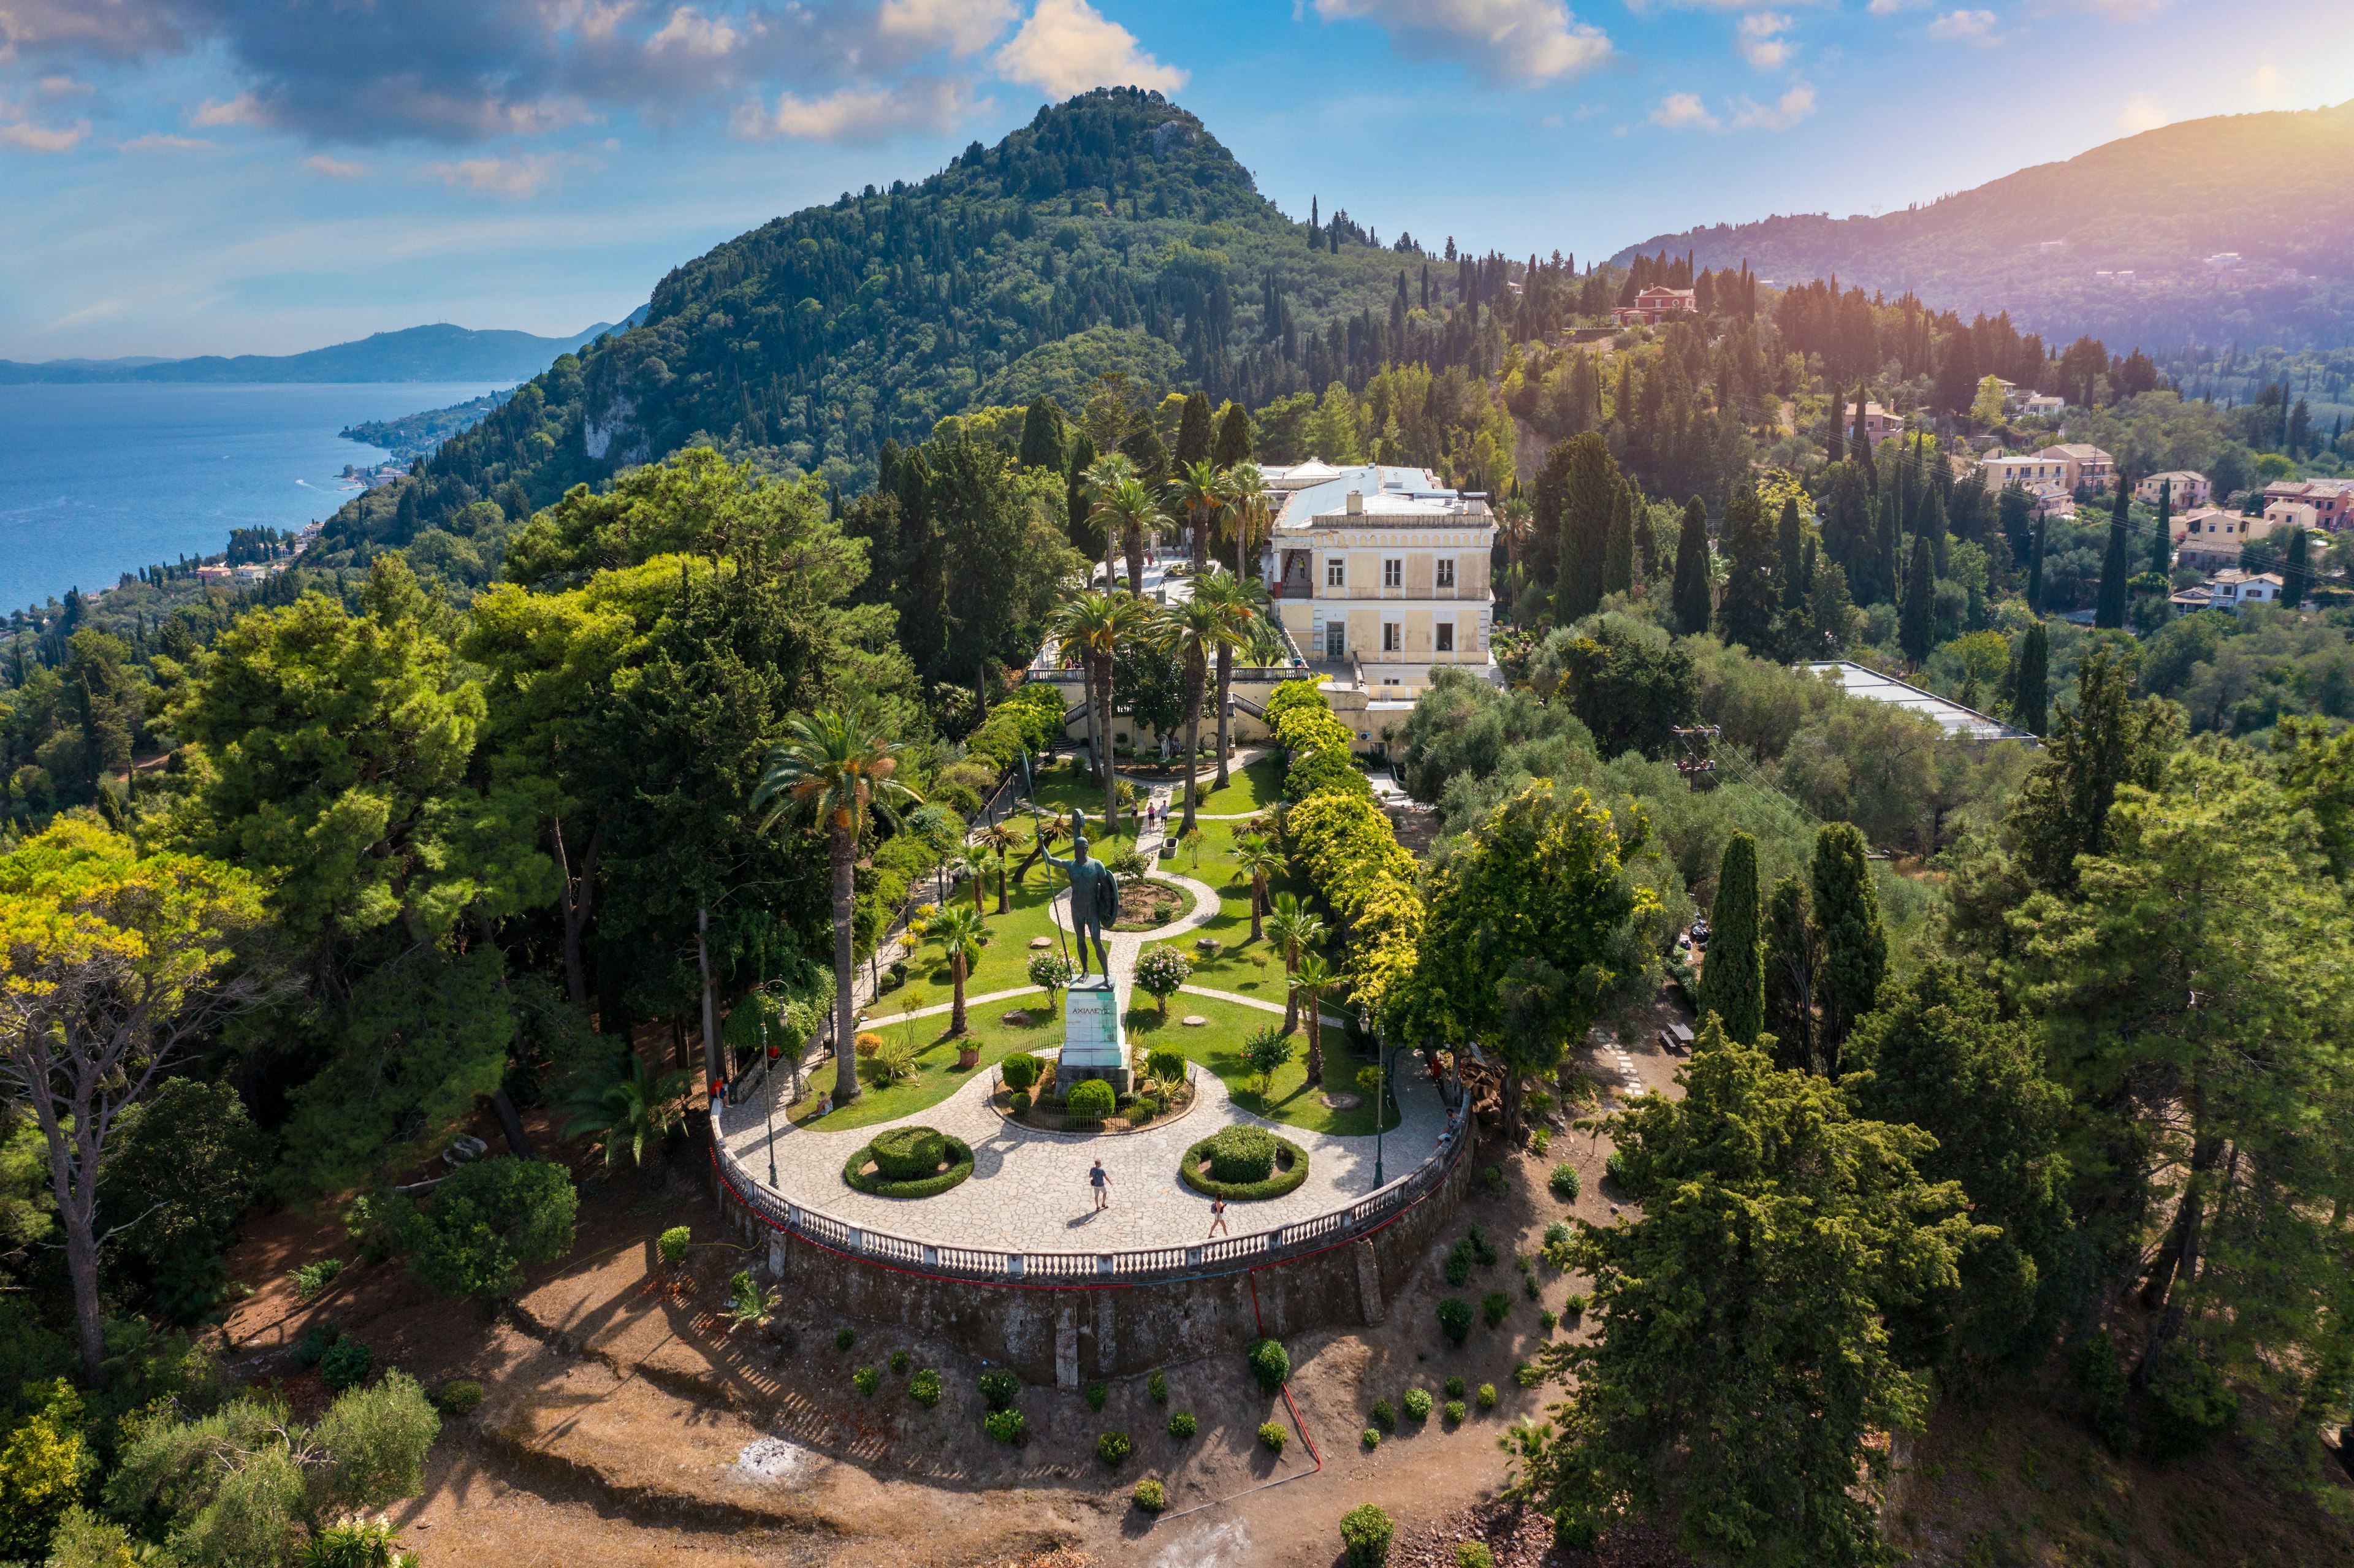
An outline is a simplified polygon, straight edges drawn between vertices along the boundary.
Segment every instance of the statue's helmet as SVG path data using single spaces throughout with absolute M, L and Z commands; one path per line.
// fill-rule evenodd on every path
M 1072 855 L 1074 859 L 1085 858 L 1090 842 L 1084 833 L 1076 833 L 1072 842 Z

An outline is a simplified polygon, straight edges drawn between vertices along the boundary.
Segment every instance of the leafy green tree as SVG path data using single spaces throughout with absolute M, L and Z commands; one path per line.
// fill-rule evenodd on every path
M 2308 535 L 2304 528 L 2291 528 L 2284 548 L 2283 584 L 2280 600 L 2293 609 L 2302 606 L 2311 594 L 2312 572 L 2310 564 Z
M 832 882 L 837 1069 L 834 1104 L 846 1106 L 859 1096 L 854 1053 L 846 1047 L 855 1035 L 854 964 L 852 927 L 856 846 L 872 816 L 896 824 L 899 803 L 920 803 L 920 798 L 896 777 L 901 762 L 898 747 L 872 708 L 824 710 L 790 721 L 787 737 L 772 747 L 751 803 L 755 811 L 768 807 L 763 831 L 790 817 L 827 835 Z
M 1594 805 L 1583 788 L 1557 792 L 1550 780 L 1536 780 L 1489 813 L 1430 874 L 1428 906 L 1405 1012 L 1410 1033 L 1479 1041 L 1503 1066 L 1502 1110 L 1507 1139 L 1520 1137 L 1522 1075 L 1550 1070 L 1568 1045 L 1583 1038 L 1612 987 L 1644 970 L 1649 960 L 1635 923 L 1653 906 L 1657 895 L 1627 877 L 1620 856 L 1642 848 L 1645 829 L 1638 816 L 1634 834 L 1623 842 L 1608 811 Z
M 116 1263 L 152 1290 L 158 1309 L 172 1322 L 195 1323 L 212 1308 L 227 1281 L 222 1258 L 238 1235 L 243 1213 L 255 1195 L 269 1139 L 252 1122 L 234 1087 L 185 1076 L 167 1079 L 148 1100 L 129 1105 L 117 1117 L 114 1151 L 102 1171 L 99 1208 L 118 1235 Z
M 1821 943 L 1814 928 L 1809 885 L 1797 873 L 1790 873 L 1776 882 L 1767 901 L 1764 941 L 1764 1029 L 1776 1042 L 1774 1055 L 1777 1067 L 1815 1071 L 1815 991 L 1821 960 Z
M 2354 870 L 2354 729 L 2340 730 L 2332 736 L 2325 720 L 2285 716 L 2274 727 L 2271 754 L 2290 808 L 2310 813 L 2315 822 L 2317 846 L 2328 874 L 2343 884 Z
M 1213 410 L 1207 395 L 1197 387 L 1185 397 L 1180 420 L 1174 454 L 1175 466 L 1182 471 L 1210 459 L 1213 438 Z
M 1750 833 L 1736 832 L 1729 838 L 1723 854 L 1711 909 L 1709 939 L 1697 1008 L 1702 1018 L 1718 1017 L 1727 1038 L 1744 1045 L 1755 1045 L 1762 1028 L 1765 998 L 1756 845 Z
M 2157 698 L 2134 699 L 2134 655 L 2105 641 L 2091 648 L 2078 667 L 2075 704 L 2061 709 L 2046 742 L 2008 812 L 2004 831 L 2023 870 L 2038 886 L 2063 895 L 2073 890 L 2077 856 L 2105 852 L 2109 810 L 2124 785 L 2154 788 L 2162 775 L 2166 758 L 2180 738 L 2180 711 Z
M 1250 418 L 1239 402 L 1228 402 L 1218 423 L 1213 460 L 1222 471 L 1252 461 L 1253 450 Z
M 1854 1028 L 1876 1006 L 1888 967 L 1887 943 L 1863 835 L 1851 822 L 1825 823 L 1818 832 L 1811 865 L 1813 916 L 1823 951 L 1816 974 L 1816 991 L 1819 1011 L 1819 1053 L 1829 1075 L 1836 1078 L 1842 1071 L 1842 1047 Z
M 1215 607 L 1224 624 L 1224 634 L 1215 640 L 1216 674 L 1215 693 L 1217 771 L 1213 789 L 1225 789 L 1230 780 L 1229 700 L 1234 665 L 1237 653 L 1248 648 L 1255 634 L 1271 620 L 1271 610 L 1262 588 L 1239 574 L 1213 570 L 1194 579 L 1191 596 Z M 1224 474 L 1225 505 L 1228 513 L 1259 504 L 1264 496 L 1255 466 Z M 1189 793 L 1188 809 L 1193 804 Z
M 1699 682 L 1691 652 L 1657 628 L 1625 615 L 1606 614 L 1573 628 L 1553 630 L 1529 657 L 1530 684 L 1550 702 L 1563 703 L 1586 726 L 1600 754 L 1609 758 L 1631 749 L 1656 759 L 1674 750 L 1673 727 L 1692 718 L 1699 702 Z
M 1553 557 L 1558 564 L 1558 613 L 1565 623 L 1578 620 L 1598 609 L 1603 593 L 1611 514 L 1618 475 L 1606 442 L 1598 432 L 1585 431 L 1553 448 L 1538 480 L 1535 508 L 1537 535 L 1553 544 Z
M 1686 635 L 1699 635 L 1710 630 L 1712 607 L 1710 561 L 1705 505 L 1697 494 L 1688 501 L 1683 510 L 1678 542 L 1671 603 L 1679 630 Z
M 1099 455 L 1088 432 L 1082 428 L 1074 433 L 1065 484 L 1066 535 L 1069 545 L 1091 560 L 1106 553 L 1106 543 L 1099 531 L 1093 508 L 1094 497 L 1088 476 Z
M 2040 736 L 2046 731 L 2049 681 L 2049 637 L 2047 626 L 2039 620 L 2022 634 L 2020 650 L 2008 681 L 2011 694 L 2011 715 L 2014 724 Z
M 2171 479 L 2160 480 L 2156 525 L 2152 535 L 2150 569 L 2161 577 L 2168 577 L 2172 569 L 2174 550 L 2171 535 Z
M 1846 1054 L 1859 1112 L 1874 1119 L 1920 1128 L 1937 1141 L 1914 1162 L 1926 1181 L 1957 1182 L 1968 1196 L 1971 1218 L 1984 1227 L 1963 1247 L 1956 1290 L 1914 1313 L 1917 1359 L 1977 1366 L 2031 1359 L 2048 1346 L 2062 1293 L 2062 1247 L 2073 1224 L 2065 1201 L 2069 1165 L 2058 1150 L 2069 1110 L 2067 1092 L 2046 1076 L 2039 1040 L 2025 1022 L 2001 1018 L 1995 997 L 1951 961 L 1939 959 L 1896 986 L 1849 1040 Z
M 1045 468 L 1060 473 L 1065 468 L 1065 435 L 1063 411 L 1053 397 L 1043 395 L 1032 400 L 1025 412 L 1017 461 L 1023 468 Z
M 2106 548 L 2100 574 L 2094 624 L 2097 629 L 2115 630 L 2124 628 L 2131 578 L 2130 548 L 2129 495 L 2123 474 L 2118 475 Z
M 1925 535 L 1915 536 L 1911 561 L 1906 573 L 1899 615 L 1899 643 L 1910 664 L 1916 669 L 1925 662 L 1935 641 L 1935 581 L 1931 541 Z
M 499 1155 L 461 1165 L 436 1188 L 427 1209 L 396 1199 L 394 1228 L 398 1245 L 408 1255 L 409 1267 L 425 1285 L 441 1294 L 493 1300 L 512 1297 L 522 1287 L 525 1265 L 556 1261 L 572 1251 L 578 1199 L 569 1175 L 561 1165 Z
M 96 1465 L 96 1457 L 87 1451 L 84 1433 L 85 1411 L 80 1394 L 61 1378 L 46 1387 L 29 1386 L 22 1392 L 33 1407 L 0 1442 L 0 1548 L 21 1559 L 39 1559 L 47 1553 L 52 1537 Z
M 1740 644 L 1762 655 L 1773 650 L 1772 621 L 1780 597 L 1774 580 L 1775 540 L 1755 486 L 1743 486 L 1727 504 L 1723 531 L 1727 572 L 1726 584 L 1718 609 L 1718 633 L 1724 641 Z
M 1893 1562 L 1865 1491 L 1882 1462 L 1874 1434 L 1920 1430 L 1929 1407 L 1929 1382 L 1893 1353 L 1888 1318 L 1955 1285 L 1956 1258 L 1974 1234 L 1957 1186 L 1926 1182 L 1914 1166 L 1934 1145 L 1919 1129 L 1861 1118 L 1841 1088 L 1810 1074 L 1775 1070 L 1765 1054 L 1726 1040 L 1712 1022 L 1682 1073 L 1685 1097 L 1644 1096 L 1609 1119 L 1622 1179 L 1633 1193 L 1673 1194 L 1608 1227 L 1577 1222 L 1568 1254 L 1593 1281 L 1586 1311 L 1591 1337 L 1546 1344 L 1538 1364 L 1571 1390 L 1552 1425 L 1518 1426 L 1506 1441 L 1519 1466 L 1510 1490 L 1589 1525 L 1628 1516 L 1669 1523 L 1694 1553 L 1738 1563 L 1881 1564 Z

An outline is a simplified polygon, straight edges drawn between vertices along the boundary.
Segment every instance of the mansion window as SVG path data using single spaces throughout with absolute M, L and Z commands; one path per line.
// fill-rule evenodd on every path
M 1454 626 L 1451 622 L 1440 621 L 1434 628 L 1435 638 L 1434 648 L 1437 652 L 1446 652 L 1454 651 Z
M 1337 620 L 1325 623 L 1325 651 L 1328 658 L 1338 659 L 1346 655 L 1345 623 Z
M 1455 586 L 1455 560 L 1451 557 L 1439 557 L 1435 563 L 1435 583 L 1437 588 L 1452 589 Z
M 1384 621 L 1383 625 L 1383 650 L 1386 652 L 1402 652 L 1402 628 L 1399 622 Z
M 1345 559 L 1341 557 L 1330 557 L 1327 563 L 1326 584 L 1328 588 L 1341 588 L 1345 586 Z
M 1383 562 L 1383 586 L 1386 588 L 1394 588 L 1403 586 L 1403 561 L 1399 558 L 1384 558 Z

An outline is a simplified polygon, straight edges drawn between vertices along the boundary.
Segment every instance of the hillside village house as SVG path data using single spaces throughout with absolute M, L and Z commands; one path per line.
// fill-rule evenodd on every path
M 2267 518 L 2253 518 L 2221 508 L 2192 509 L 2170 526 L 2170 533 L 2180 542 L 2176 559 L 2179 566 L 2207 571 L 2239 567 L 2243 546 L 2252 541 L 2264 539 L 2276 525 Z
M 2015 482 L 2032 493 L 2052 484 L 2073 495 L 2089 489 L 2097 492 L 2114 485 L 2115 475 L 2114 458 L 2103 450 L 2082 442 L 2048 446 L 2031 454 L 2011 456 L 1996 453 L 1981 461 L 1979 467 L 1988 489 L 1997 491 Z
M 1886 440 L 1904 435 L 1904 420 L 1901 415 L 1875 402 L 1867 401 L 1864 406 L 1865 430 L 1875 452 Z M 1855 408 L 1854 403 L 1842 401 L 1840 405 L 1840 420 L 1843 439 L 1851 439 L 1854 428 Z
M 2064 399 L 2057 395 L 2030 392 L 2020 402 L 2017 411 L 2021 418 L 2038 418 L 2055 422 L 2065 414 L 2066 407 Z
M 2217 571 L 2204 583 L 2179 591 L 2172 596 L 2172 604 L 2184 610 L 2212 609 L 2241 611 L 2253 605 L 2276 604 L 2281 601 L 2285 579 L 2277 573 L 2251 574 L 2235 567 Z
M 1621 326 L 1655 323 L 1663 318 L 1681 313 L 1698 313 L 1696 291 L 1691 289 L 1675 289 L 1655 286 L 1640 291 L 1630 304 L 1615 307 L 1612 313 L 1617 323 Z
M 2301 505 L 2311 510 L 2311 518 L 2290 525 L 2319 528 L 2335 534 L 2354 520 L 2354 479 L 2319 479 L 2316 480 L 2274 482 L 2264 491 L 2264 514 L 2269 520 L 2280 507 L 2284 520 L 2289 514 L 2285 509 Z
M 2170 505 L 2177 509 L 2205 505 L 2211 500 L 2211 486 L 2205 475 L 2190 471 L 2168 471 L 2146 477 L 2135 484 L 2135 499 L 2151 506 L 2158 505 L 2162 488 L 2170 483 Z

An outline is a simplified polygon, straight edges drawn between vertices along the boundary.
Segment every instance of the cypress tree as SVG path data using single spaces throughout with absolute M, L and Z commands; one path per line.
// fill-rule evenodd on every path
M 1809 892 L 1804 878 L 1793 872 L 1778 880 L 1767 900 L 1764 940 L 1764 1030 L 1776 1038 L 1776 1065 L 1787 1070 L 1815 1070 L 1813 995 L 1820 948 L 1814 932 Z
M 1870 487 L 1877 491 L 1879 484 L 1872 448 L 1869 434 L 1865 408 L 1867 399 L 1865 384 L 1860 380 L 1856 390 L 1853 431 L 1850 448 L 1852 457 L 1861 470 Z
M 1633 568 L 1632 503 L 1630 488 L 1622 480 L 1617 486 L 1612 501 L 1604 565 L 1602 588 L 1605 594 L 1630 592 L 1632 587 Z
M 2171 502 L 2171 479 L 2161 480 L 2158 511 L 2158 523 L 2152 545 L 2152 569 L 2161 577 L 2169 576 L 2172 566 L 2172 553 L 2170 525 Z
M 1709 939 L 1696 1008 L 1703 1022 L 1712 1013 L 1720 1019 L 1725 1038 L 1744 1045 L 1754 1045 L 1763 1026 L 1764 997 L 1759 897 L 1755 839 L 1744 832 L 1732 834 L 1722 855 L 1718 882 L 1711 909 Z
M 2012 723 L 2038 736 L 2044 734 L 2047 721 L 2048 681 L 2048 630 L 2040 620 L 2024 632 L 2010 674 Z
M 1615 492 L 1618 484 L 1616 465 L 1600 433 L 1590 431 L 1573 437 L 1565 447 L 1558 566 L 1560 619 L 1567 624 L 1595 611 L 1604 592 L 1604 576 Z
M 1935 572 L 1940 577 L 1951 576 L 1950 544 L 1943 503 L 1939 493 L 1933 487 L 1928 487 L 1921 501 L 1918 514 L 1918 534 L 1929 541 Z
M 2282 603 L 2292 609 L 2300 607 L 2311 591 L 2311 579 L 2307 532 L 2302 528 L 2291 529 L 2284 555 Z
M 2046 537 L 2046 520 L 2039 515 L 2035 522 L 2031 557 L 2031 573 L 2027 594 L 2028 606 L 2031 611 L 2040 616 L 2043 607 L 2043 568 Z
M 1782 586 L 1781 602 L 1784 609 L 1793 609 L 1806 602 L 1806 555 L 1812 546 L 1810 541 L 1805 542 L 1796 498 L 1786 498 L 1780 515 L 1778 531 L 1779 566 Z
M 1833 407 L 1827 420 L 1826 450 L 1828 465 L 1836 465 L 1845 460 L 1842 416 L 1843 410 L 1840 406 L 1841 400 L 1835 387 L 1832 396 Z
M 1215 465 L 1221 471 L 1251 461 L 1253 453 L 1249 418 L 1239 402 L 1229 402 L 1219 424 L 1213 457 Z
M 1103 542 L 1089 519 L 1092 499 L 1085 480 L 1086 471 L 1094 463 L 1097 455 L 1090 435 L 1082 429 L 1076 435 L 1069 455 L 1066 485 L 1066 529 L 1071 545 L 1091 560 L 1102 555 Z
M 2123 475 L 2118 478 L 2107 544 L 2099 581 L 2094 623 L 2097 629 L 2122 629 L 2125 624 L 2128 594 L 2127 582 L 2130 576 L 2128 497 Z
M 1212 428 L 1212 409 L 1206 394 L 1198 388 L 1185 398 L 1182 412 L 1174 460 L 1176 472 L 1211 456 Z
M 1671 605 L 1680 629 L 1687 635 L 1697 635 L 1709 630 L 1712 607 L 1705 505 L 1696 494 L 1685 504 L 1678 541 Z
M 1017 461 L 1022 467 L 1043 467 L 1060 471 L 1064 468 L 1062 412 L 1051 397 L 1041 396 L 1027 406 Z
M 1723 527 L 1728 577 L 1718 616 L 1720 635 L 1726 642 L 1742 644 L 1761 657 L 1769 656 L 1774 645 L 1772 628 L 1777 599 L 1774 581 L 1776 555 L 1772 531 L 1764 514 L 1763 504 L 1754 487 L 1744 485 L 1728 504 Z
M 1656 540 L 1649 518 L 1649 503 L 1638 482 L 1628 475 L 1627 482 L 1628 488 L 1630 524 L 1636 556 L 1644 581 L 1656 585 L 1660 576 Z
M 1864 838 L 1854 823 L 1834 822 L 1819 829 L 1811 870 L 1814 927 L 1821 944 L 1814 993 L 1820 1012 L 1817 1041 L 1827 1075 L 1836 1079 L 1840 1074 L 1840 1052 L 1854 1026 L 1874 1008 L 1886 970 L 1887 945 Z
M 1934 641 L 1935 575 L 1932 547 L 1926 535 L 1916 536 L 1899 610 L 1899 643 L 1909 663 L 1916 669 L 1925 663 Z
M 1870 597 L 1867 602 L 1895 601 L 1901 597 L 1903 567 L 1902 536 L 1897 524 L 1895 499 L 1893 491 L 1882 491 L 1880 495 L 1877 537 Z

